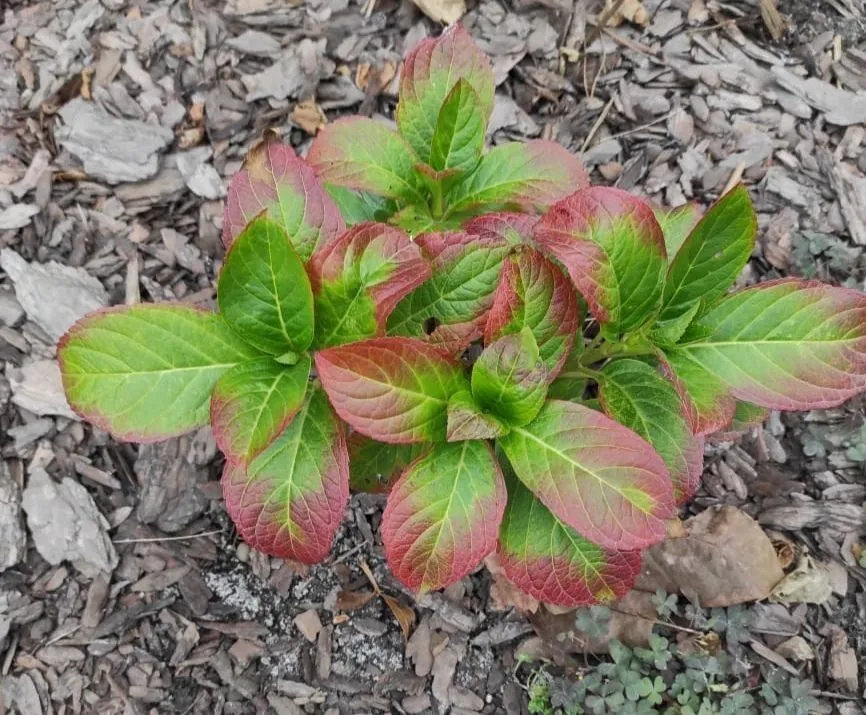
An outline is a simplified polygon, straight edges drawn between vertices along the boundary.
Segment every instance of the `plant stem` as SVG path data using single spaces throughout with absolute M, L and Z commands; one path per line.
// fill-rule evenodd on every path
M 432 200 L 431 212 L 434 219 L 441 219 L 444 211 L 443 200 L 443 193 L 441 181 L 436 181 L 431 184 Z
M 589 348 L 584 353 L 579 362 L 582 367 L 590 366 L 609 358 L 627 355 L 644 355 L 653 353 L 650 347 L 645 341 L 642 341 L 630 344 L 626 342 L 603 342 L 600 346 L 596 347 L 591 343 Z

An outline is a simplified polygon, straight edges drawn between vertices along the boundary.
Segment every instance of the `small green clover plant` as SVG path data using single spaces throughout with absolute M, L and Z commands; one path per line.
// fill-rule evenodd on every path
M 829 408 L 866 389 L 866 295 L 812 281 L 782 280 L 728 292 L 755 247 L 756 219 L 745 187 L 736 187 L 701 216 L 694 205 L 666 211 L 616 188 L 590 187 L 579 161 L 554 142 L 537 141 L 484 148 L 494 83 L 490 64 L 459 25 L 411 50 L 402 69 L 396 131 L 370 118 L 342 118 L 320 131 L 305 161 L 272 137 L 254 147 L 229 187 L 222 230 L 228 253 L 218 281 L 218 313 L 176 303 L 122 307 L 86 316 L 60 341 L 59 354 L 67 400 L 82 416 L 121 439 L 147 441 L 170 437 L 209 423 L 227 460 L 222 482 L 228 511 L 247 543 L 271 555 L 312 563 L 326 558 L 352 489 L 389 492 L 381 529 L 387 559 L 396 576 L 413 590 L 441 589 L 474 569 L 497 548 L 507 578 L 538 599 L 566 606 L 608 601 L 628 592 L 640 568 L 640 551 L 664 538 L 667 521 L 696 488 L 702 472 L 704 435 L 759 419 L 765 409 Z

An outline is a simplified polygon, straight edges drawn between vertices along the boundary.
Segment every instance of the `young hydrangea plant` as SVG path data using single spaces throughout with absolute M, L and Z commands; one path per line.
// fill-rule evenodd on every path
M 766 411 L 831 407 L 866 389 L 866 294 L 809 281 L 775 281 L 728 293 L 755 248 L 756 220 L 746 189 L 737 186 L 701 216 L 694 205 L 666 211 L 615 188 L 589 187 L 581 164 L 557 144 L 541 140 L 484 149 L 495 84 L 489 63 L 459 26 L 417 45 L 403 63 L 396 131 L 376 120 L 354 117 L 337 120 L 320 131 L 305 161 L 272 137 L 255 147 L 229 187 L 222 235 L 228 251 L 218 282 L 219 313 L 173 304 L 121 307 L 84 317 L 60 342 L 59 353 L 68 401 L 81 415 L 121 440 L 157 441 L 210 423 L 226 460 L 223 483 L 227 509 L 245 541 L 268 554 L 310 563 L 326 559 L 352 489 L 388 491 L 381 531 L 387 559 L 397 578 L 416 591 L 442 588 L 474 570 L 486 555 L 497 549 L 505 573 L 518 587 L 544 601 L 570 606 L 610 600 L 628 592 L 640 568 L 640 551 L 665 537 L 666 522 L 694 492 L 701 476 L 704 435 L 758 421 Z

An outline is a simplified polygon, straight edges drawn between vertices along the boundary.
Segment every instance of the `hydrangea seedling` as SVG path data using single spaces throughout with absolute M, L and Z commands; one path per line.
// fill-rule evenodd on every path
M 381 530 L 387 559 L 396 576 L 414 590 L 440 589 L 471 572 L 497 548 L 506 577 L 539 600 L 570 606 L 613 600 L 629 590 L 640 568 L 640 551 L 664 538 L 667 521 L 694 492 L 701 477 L 704 435 L 760 420 L 764 410 L 831 407 L 866 389 L 866 294 L 810 281 L 779 280 L 728 293 L 755 246 L 756 221 L 747 190 L 736 186 L 702 216 L 693 205 L 667 211 L 615 188 L 590 187 L 581 164 L 558 144 L 542 141 L 484 147 L 495 87 L 491 66 L 463 29 L 456 26 L 412 49 L 402 69 L 396 130 L 366 117 L 343 118 L 323 127 L 305 160 L 271 136 L 254 148 L 229 187 L 222 235 L 228 251 L 218 282 L 218 313 L 176 303 L 122 307 L 86 316 L 60 341 L 59 352 L 67 398 L 77 413 L 122 440 L 157 441 L 210 423 L 226 461 L 223 483 L 227 509 L 245 541 L 270 555 L 311 563 L 326 559 L 352 489 L 388 492 Z

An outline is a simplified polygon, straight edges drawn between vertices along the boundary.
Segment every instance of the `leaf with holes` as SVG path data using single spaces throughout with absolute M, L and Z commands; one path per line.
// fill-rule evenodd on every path
M 688 329 L 677 347 L 664 350 L 671 368 L 695 404 L 721 404 L 724 413 L 712 426 L 719 430 L 732 419 L 735 407 L 734 398 L 774 410 L 819 409 L 836 406 L 866 388 L 866 294 L 811 281 L 783 280 L 757 285 L 725 297 Z
M 442 136 L 442 112 L 450 97 L 453 102 L 455 87 L 462 81 L 473 93 L 473 111 L 479 118 L 472 120 L 473 124 L 480 120 L 480 136 L 482 143 L 486 126 L 493 108 L 494 90 L 494 78 L 489 60 L 477 47 L 467 32 L 458 24 L 444 31 L 440 37 L 424 39 L 407 55 L 402 69 L 396 118 L 399 129 L 421 161 L 436 168 L 433 157 L 436 153 L 436 138 Z M 460 117 L 466 122 L 468 116 Z
M 318 563 L 327 557 L 348 502 L 348 457 L 343 427 L 332 411 L 321 388 L 311 388 L 301 408 L 288 426 L 246 469 L 228 462 L 221 479 L 227 510 L 245 541 L 251 546 L 269 555 L 309 564 Z
M 381 531 L 387 561 L 394 574 L 409 588 L 420 591 L 443 588 L 472 572 L 495 547 L 507 495 L 502 475 L 489 446 L 479 440 L 435 444 L 430 452 L 409 466 L 391 490 L 383 516 Z
M 465 345 L 481 335 L 487 312 L 491 306 L 502 268 L 502 263 L 510 247 L 500 239 L 490 236 L 473 236 L 463 233 L 438 233 L 419 236 L 415 241 L 430 262 L 432 277 L 403 299 L 392 313 L 388 321 L 388 334 L 423 337 L 434 328 L 452 328 L 464 337 Z
M 401 443 L 440 441 L 446 439 L 447 403 L 453 394 L 470 386 L 459 363 L 423 341 L 397 337 L 385 337 L 327 349 L 316 353 L 315 361 L 319 377 L 337 413 L 358 432 L 382 442 Z
M 467 440 L 481 440 L 494 439 L 507 433 L 509 429 L 508 425 L 503 422 L 494 415 L 489 413 L 480 407 L 470 391 L 466 390 L 454 394 L 449 401 L 447 409 L 447 441 L 452 442 Z
M 501 212 L 492 212 L 475 217 L 464 223 L 463 230 L 467 233 L 480 236 L 492 235 L 512 245 L 525 244 L 533 245 L 532 239 L 534 228 L 539 219 L 537 216 L 523 213 Z
M 417 159 L 404 139 L 383 122 L 363 117 L 345 117 L 324 126 L 317 135 L 306 159 L 323 182 L 408 202 L 421 202 L 423 198 L 423 187 L 414 170 Z
M 607 414 L 645 439 L 660 455 L 669 469 L 677 502 L 682 503 L 693 495 L 699 484 L 703 468 L 703 440 L 693 435 L 686 417 L 683 403 L 674 386 L 649 364 L 633 359 L 619 359 L 609 363 L 602 368 L 599 379 L 599 394 L 602 407 Z
M 265 217 L 258 217 L 237 238 L 228 253 L 218 283 L 218 303 L 226 321 L 247 343 L 278 357 L 290 351 L 297 353 L 306 350 L 312 342 L 314 329 L 312 292 L 303 263 L 281 227 Z
M 688 236 L 697 224 L 701 216 L 701 210 L 697 204 L 691 203 L 672 209 L 654 207 L 655 216 L 663 232 L 667 254 L 669 261 L 673 259 Z
M 582 190 L 557 203 L 541 220 L 536 227 L 535 237 L 538 244 L 563 264 L 597 320 L 615 334 L 631 331 L 642 326 L 657 313 L 661 301 L 664 275 L 667 264 L 663 234 L 650 206 L 645 202 L 621 190 L 607 187 L 591 187 Z
M 696 302 L 708 305 L 728 291 L 747 262 L 754 248 L 757 226 L 756 217 L 747 190 L 740 184 L 713 205 L 690 233 L 671 261 L 664 287 L 663 307 L 659 317 L 660 321 L 668 321 L 688 312 Z
M 460 79 L 448 94 L 439 112 L 434 131 L 428 165 L 438 173 L 447 172 L 460 172 L 473 168 L 480 158 L 484 145 L 486 123 L 488 118 L 477 94 L 470 84 L 464 79 Z
M 215 385 L 211 401 L 211 423 L 216 443 L 229 460 L 246 465 L 282 432 L 302 405 L 307 389 L 311 365 L 310 355 L 302 354 L 294 366 L 281 365 L 269 357 L 241 363 L 223 375 Z
M 641 560 L 639 551 L 618 551 L 605 549 L 587 540 L 573 529 L 559 521 L 517 478 L 508 478 L 508 501 L 500 530 L 499 547 L 499 560 L 507 578 L 523 591 L 544 602 L 561 606 L 574 607 L 614 601 L 623 596 L 631 589 L 640 570 Z
M 503 336 L 486 347 L 474 364 L 471 377 L 472 394 L 481 408 L 495 415 L 509 425 L 525 425 L 537 415 L 545 399 L 547 382 L 547 370 L 539 355 L 539 351 L 532 332 L 527 326 L 519 332 Z
M 524 427 L 515 427 L 499 441 L 520 480 L 562 521 L 588 539 L 610 549 L 629 550 L 647 547 L 665 537 L 665 521 L 674 515 L 674 499 L 669 473 L 662 459 L 647 442 L 630 430 L 602 414 L 580 404 L 549 400 L 534 421 Z
M 350 468 L 350 487 L 355 491 L 375 493 L 387 492 L 406 467 L 430 448 L 429 444 L 420 443 L 410 444 L 390 444 L 376 441 L 354 431 L 348 436 L 348 444 Z
M 120 307 L 92 313 L 76 323 L 60 340 L 57 350 L 68 404 L 81 416 L 119 439 L 145 442 L 166 439 L 205 425 L 208 421 L 211 392 L 219 377 L 239 363 L 263 356 L 232 332 L 219 315 L 179 304 Z
M 388 225 L 364 223 L 354 227 L 315 252 L 309 264 L 309 273 L 313 289 L 315 305 L 315 346 L 322 348 L 357 341 L 384 333 L 386 319 L 400 300 L 429 277 L 430 269 L 418 246 L 411 241 L 405 233 Z
M 541 211 L 580 188 L 588 185 L 588 178 L 585 170 L 577 158 L 557 143 L 544 140 L 534 140 L 524 143 L 513 142 L 497 146 L 482 157 L 475 170 L 463 177 L 447 195 L 449 215 L 518 209 L 529 212 Z
M 501 336 L 517 332 L 528 327 L 536 339 L 541 359 L 547 367 L 548 381 L 555 379 L 573 346 L 580 323 L 580 312 L 574 290 L 568 278 L 558 266 L 535 250 L 525 250 L 506 258 L 485 328 L 485 341 L 488 345 Z
M 307 261 L 317 245 L 324 244 L 344 230 L 345 225 L 339 209 L 327 193 L 311 167 L 296 155 L 289 145 L 274 141 L 263 141 L 250 151 L 240 171 L 232 178 L 225 201 L 222 239 L 227 247 L 255 217 L 264 212 L 285 231 L 301 258 Z

